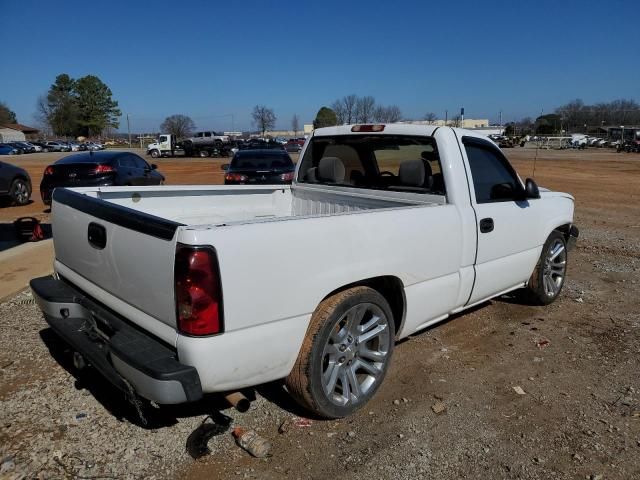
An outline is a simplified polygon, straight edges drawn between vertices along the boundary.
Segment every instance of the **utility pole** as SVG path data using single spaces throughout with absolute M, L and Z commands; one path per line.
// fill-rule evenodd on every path
M 464 128 L 464 107 L 461 107 L 461 121 L 460 128 Z
M 445 110 L 445 126 L 447 126 L 448 118 L 448 110 Z
M 131 134 L 130 127 L 129 115 L 127 112 L 127 122 L 128 136 L 129 148 L 132 148 Z

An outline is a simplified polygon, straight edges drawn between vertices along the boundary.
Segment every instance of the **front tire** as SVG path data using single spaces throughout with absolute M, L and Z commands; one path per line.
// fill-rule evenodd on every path
M 20 206 L 28 204 L 30 198 L 31 192 L 31 188 L 30 184 L 26 180 L 18 178 L 13 181 L 11 185 L 10 192 L 10 198 L 14 204 Z
M 152 158 L 159 158 L 161 155 L 159 151 L 154 149 L 154 150 L 151 151 L 150 154 Z
M 350 415 L 368 402 L 382 383 L 391 360 L 394 344 L 395 331 L 392 313 L 388 303 L 380 293 L 368 287 L 356 287 L 341 292 L 326 299 L 316 308 L 294 367 L 286 380 L 288 390 L 300 405 L 321 417 L 328 418 L 340 418 Z
M 567 261 L 567 247 L 565 237 L 561 232 L 553 231 L 549 236 L 544 244 L 540 258 L 528 283 L 523 292 L 524 298 L 528 303 L 536 305 L 547 305 L 555 301 L 560 294 L 566 277 Z

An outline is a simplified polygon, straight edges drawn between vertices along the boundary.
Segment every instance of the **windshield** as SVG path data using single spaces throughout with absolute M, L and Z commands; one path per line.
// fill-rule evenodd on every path
M 236 154 L 236 155 L 232 161 L 230 168 L 238 170 L 251 170 L 262 169 L 266 170 L 281 169 L 288 169 L 292 170 L 294 167 L 293 163 L 290 157 L 285 154 L 275 155 L 267 153 L 245 152 Z
M 434 138 L 425 136 L 389 135 L 343 135 L 339 136 L 321 136 L 313 137 L 305 152 L 298 174 L 298 183 L 313 183 L 339 185 L 357 188 L 378 189 L 444 195 L 445 189 L 437 146 Z

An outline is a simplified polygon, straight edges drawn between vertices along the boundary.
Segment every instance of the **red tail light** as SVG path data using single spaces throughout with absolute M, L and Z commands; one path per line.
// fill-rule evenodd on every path
M 385 125 L 374 125 L 367 124 L 363 125 L 354 125 L 351 129 L 352 132 L 379 132 L 384 131 Z
M 248 177 L 245 175 L 234 173 L 229 173 L 225 175 L 225 180 L 230 181 L 243 182 L 248 180 Z
M 294 175 L 295 172 L 289 172 L 280 175 L 280 179 L 283 181 L 293 181 Z
M 53 175 L 54 173 L 54 171 L 53 166 L 47 166 L 44 172 L 44 175 Z
M 223 321 L 222 296 L 219 269 L 216 252 L 211 247 L 205 247 L 179 246 L 176 252 L 174 276 L 175 280 L 175 290 L 177 325 L 180 332 L 189 335 L 198 336 L 218 334 L 223 332 Z
M 115 170 L 112 166 L 108 165 L 98 165 L 94 170 L 94 174 L 99 174 L 115 172 Z

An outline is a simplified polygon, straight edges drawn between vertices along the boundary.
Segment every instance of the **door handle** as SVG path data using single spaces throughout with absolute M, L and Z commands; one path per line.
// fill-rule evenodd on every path
M 494 227 L 494 220 L 491 218 L 485 218 L 480 220 L 480 232 L 483 233 L 487 233 L 493 231 Z

